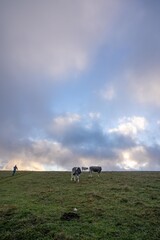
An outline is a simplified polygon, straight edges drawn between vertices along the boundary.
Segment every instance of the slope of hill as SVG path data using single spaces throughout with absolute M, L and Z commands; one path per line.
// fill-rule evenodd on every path
M 17 172 L 15 176 L 11 177 L 11 172 L 1 171 L 0 174 L 0 240 L 28 240 L 32 239 L 45 240 L 70 240 L 74 239 L 79 240 L 91 240 L 106 239 L 133 240 L 158 240 L 160 237 L 160 197 L 159 193 L 160 187 L 160 172 L 103 172 L 99 178 L 95 172 L 91 178 L 87 172 L 81 174 L 79 183 L 70 182 L 70 172 Z

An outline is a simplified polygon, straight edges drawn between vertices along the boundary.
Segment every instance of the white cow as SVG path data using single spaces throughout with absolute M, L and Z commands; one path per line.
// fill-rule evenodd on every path
M 72 168 L 71 177 L 71 182 L 74 178 L 75 183 L 76 181 L 79 182 L 79 178 L 81 173 L 81 171 L 80 167 L 74 167 Z

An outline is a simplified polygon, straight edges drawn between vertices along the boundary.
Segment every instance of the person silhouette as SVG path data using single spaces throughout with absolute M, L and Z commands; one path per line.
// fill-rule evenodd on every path
M 18 169 L 19 168 L 15 165 L 13 168 L 12 176 L 16 175 L 15 174 Z

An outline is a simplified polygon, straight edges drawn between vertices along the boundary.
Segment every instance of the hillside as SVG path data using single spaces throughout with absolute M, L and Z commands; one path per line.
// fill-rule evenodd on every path
M 95 172 L 91 178 L 87 172 L 81 174 L 79 183 L 70 182 L 70 172 L 22 172 L 18 171 L 15 176 L 11 177 L 11 172 L 5 171 L 0 171 L 0 239 L 3 240 L 38 240 L 63 240 L 84 240 L 113 239 L 126 240 L 158 240 L 160 237 L 160 197 L 159 193 L 160 189 L 160 172 L 103 172 L 99 178 Z

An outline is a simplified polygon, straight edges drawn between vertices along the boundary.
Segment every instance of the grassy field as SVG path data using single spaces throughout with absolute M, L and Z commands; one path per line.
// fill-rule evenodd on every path
M 103 172 L 99 178 L 94 174 L 90 178 L 88 173 L 82 173 L 80 179 L 80 183 L 70 182 L 70 172 L 17 172 L 15 176 L 11 177 L 11 172 L 4 171 L 0 171 L 0 240 L 52 240 L 76 240 L 96 240 L 100 239 L 109 240 L 117 239 L 126 240 L 156 240 L 160 239 L 160 172 Z M 76 213 L 73 208 L 77 209 Z

